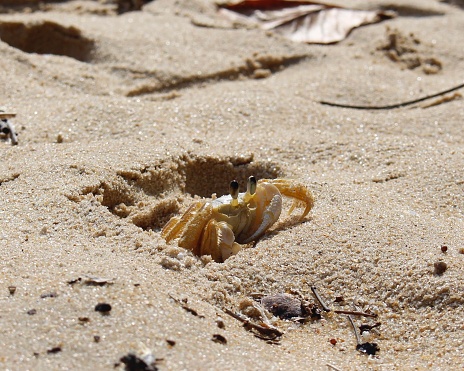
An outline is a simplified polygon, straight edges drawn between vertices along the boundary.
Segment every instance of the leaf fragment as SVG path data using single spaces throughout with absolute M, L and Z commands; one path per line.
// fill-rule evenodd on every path
M 307 1 L 289 1 L 279 0 L 275 1 L 263 0 L 247 0 L 236 3 L 221 5 L 220 12 L 233 21 L 254 24 L 265 30 L 271 30 L 293 41 L 297 42 L 327 44 L 339 42 L 346 38 L 353 29 L 363 25 L 380 22 L 381 20 L 394 17 L 396 13 L 387 11 L 370 11 L 349 9 Z

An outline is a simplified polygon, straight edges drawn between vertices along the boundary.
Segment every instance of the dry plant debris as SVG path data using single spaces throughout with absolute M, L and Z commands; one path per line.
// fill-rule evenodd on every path
M 348 316 L 347 316 L 353 328 L 356 338 L 357 343 L 356 350 L 357 350 L 362 353 L 369 355 L 374 355 L 380 350 L 379 346 L 375 343 L 367 342 L 362 343 L 359 335 L 356 329 L 356 327 L 352 318 L 349 314 Z
M 339 42 L 346 38 L 353 29 L 363 25 L 380 22 L 381 20 L 394 17 L 396 13 L 385 11 L 366 11 L 349 9 L 307 1 L 263 0 L 246 0 L 238 3 L 234 2 L 221 5 L 220 12 L 235 22 L 256 25 L 265 30 L 271 30 L 293 41 L 298 42 L 327 44 Z
M 402 102 L 389 105 L 373 106 L 354 105 L 348 104 L 344 104 L 322 100 L 318 102 L 321 104 L 336 107 L 345 108 L 365 110 L 388 110 L 393 109 L 400 108 L 411 105 L 430 99 L 438 97 L 463 88 L 464 87 L 464 83 L 452 87 L 443 91 L 433 94 L 409 101 Z M 459 94 L 451 99 L 447 99 L 443 98 L 438 103 L 427 106 L 423 106 L 423 108 L 427 108 L 435 105 L 444 103 L 461 97 L 461 94 L 457 93 Z
M 73 285 L 77 283 L 81 283 L 88 286 L 102 286 L 114 284 L 114 280 L 107 278 L 98 277 L 90 276 L 84 276 L 83 278 L 81 277 L 67 281 L 68 284 Z
M 240 313 L 235 312 L 227 308 L 223 309 L 225 313 L 240 321 L 247 330 L 253 332 L 257 337 L 272 343 L 278 342 L 285 333 L 275 326 L 277 320 L 274 316 L 284 320 L 289 320 L 301 323 L 306 323 L 310 320 L 318 320 L 322 318 L 321 311 L 317 304 L 312 303 L 302 295 L 296 291 L 292 290 L 292 293 L 281 293 L 270 295 L 252 294 L 253 299 L 249 298 L 242 300 L 240 304 Z M 377 317 L 377 314 L 367 312 L 346 310 L 332 310 L 327 306 L 315 287 L 311 287 L 312 292 L 316 298 L 323 311 L 328 312 L 333 312 L 339 314 L 347 314 L 353 326 L 352 315 L 367 317 Z M 357 343 L 357 350 L 366 354 L 373 355 L 380 350 L 376 343 L 361 343 L 360 338 L 354 326 Z M 359 326 L 359 333 L 368 332 L 382 325 L 379 321 L 373 324 L 363 324 Z M 338 341 L 333 337 L 329 342 L 334 346 Z M 255 301 L 259 299 L 259 303 Z
M 182 307 L 182 309 L 183 309 L 188 312 L 195 316 L 197 316 L 200 318 L 204 318 L 204 316 L 199 314 L 198 313 L 195 309 L 193 309 L 187 305 L 188 299 L 185 298 L 185 299 L 180 300 L 176 298 L 171 295 L 169 295 L 171 299 L 172 299 Z
M 377 317 L 377 314 L 359 311 L 343 310 L 333 310 L 334 313 L 341 314 L 355 315 L 367 317 Z M 318 292 L 316 287 L 312 286 L 311 289 L 314 295 L 318 301 L 325 312 L 329 312 L 332 311 L 325 303 L 322 299 Z
M 316 319 L 321 319 L 321 313 L 319 308 L 304 299 L 297 298 L 292 295 L 285 293 L 279 294 L 266 296 L 261 299 L 261 303 L 264 307 L 267 310 L 274 315 L 282 319 L 289 319 L 301 321 L 304 321 L 309 318 Z
M 455 93 L 450 95 L 445 95 L 427 104 L 422 105 L 421 109 L 422 108 L 427 108 L 436 106 L 442 104 L 450 102 L 455 100 L 462 99 L 462 94 L 458 92 Z
M 227 308 L 223 308 L 224 312 L 243 323 L 244 328 L 254 333 L 256 337 L 263 339 L 263 340 L 278 341 L 283 334 L 283 332 L 271 325 L 267 324 L 263 322 L 258 324 L 254 323 L 246 316 L 242 314 L 233 312 L 233 311 Z

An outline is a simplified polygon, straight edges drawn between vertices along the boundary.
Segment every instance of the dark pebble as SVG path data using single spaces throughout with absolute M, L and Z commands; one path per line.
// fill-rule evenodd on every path
M 149 365 L 142 359 L 135 355 L 131 353 L 130 353 L 120 359 L 121 362 L 125 364 L 125 370 L 130 371 L 155 371 L 159 369 L 154 365 Z
M 261 302 L 265 309 L 272 313 L 274 316 L 278 316 L 282 319 L 290 319 L 296 317 L 302 317 L 303 315 L 301 301 L 297 299 L 291 295 L 284 293 L 262 297 Z
M 106 303 L 98 303 L 95 307 L 95 311 L 103 313 L 108 313 L 110 312 L 112 308 L 110 304 Z
M 447 265 L 446 263 L 442 261 L 439 261 L 434 263 L 434 273 L 437 275 L 442 275 L 447 269 Z
M 212 341 L 223 344 L 227 344 L 227 339 L 223 336 L 219 334 L 214 334 L 212 337 Z
M 359 351 L 368 355 L 374 355 L 380 350 L 379 346 L 375 343 L 371 343 L 367 342 L 366 343 L 358 344 L 356 348 Z
M 59 347 L 55 347 L 48 350 L 47 351 L 48 354 L 53 354 L 58 353 L 62 351 L 62 348 L 58 346 Z
M 40 298 L 54 298 L 58 296 L 59 295 L 55 292 L 48 292 L 50 293 L 45 293 L 40 295 Z

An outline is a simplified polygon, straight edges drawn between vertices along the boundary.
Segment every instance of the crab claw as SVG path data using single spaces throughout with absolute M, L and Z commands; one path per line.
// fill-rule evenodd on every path
M 274 196 L 270 203 L 266 209 L 263 213 L 262 217 L 262 221 L 258 228 L 250 237 L 246 238 L 243 242 L 248 243 L 257 239 L 263 235 L 278 219 L 280 215 L 282 204 L 282 199 L 278 196 Z
M 298 182 L 279 178 L 275 179 L 263 179 L 259 181 L 266 182 L 273 184 L 280 192 L 284 196 L 289 197 L 295 199 L 289 211 L 289 215 L 299 204 L 304 204 L 305 208 L 300 218 L 303 219 L 307 215 L 314 205 L 314 198 L 312 194 L 307 187 L 303 184 Z
M 272 184 L 260 180 L 253 199 L 256 204 L 256 215 L 253 222 L 249 227 L 246 232 L 243 233 L 242 240 L 239 242 L 248 243 L 257 239 L 263 235 L 278 219 L 280 215 L 282 207 L 282 199 L 278 189 Z

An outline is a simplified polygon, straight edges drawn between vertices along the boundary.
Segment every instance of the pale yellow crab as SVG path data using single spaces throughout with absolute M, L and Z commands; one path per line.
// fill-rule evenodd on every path
M 209 255 L 217 262 L 222 262 L 232 255 L 236 254 L 247 244 L 260 238 L 279 218 L 282 208 L 282 195 L 293 198 L 294 202 L 289 211 L 290 214 L 299 203 L 305 207 L 300 220 L 308 214 L 314 203 L 313 195 L 306 186 L 296 181 L 284 179 L 261 179 L 257 182 L 255 177 L 251 176 L 248 180 L 246 193 L 239 193 L 239 184 L 233 180 L 230 185 L 230 194 L 210 200 L 203 200 L 193 203 L 182 216 L 173 217 L 162 230 L 161 236 L 168 242 L 179 237 L 178 245 L 191 251 L 198 256 Z

